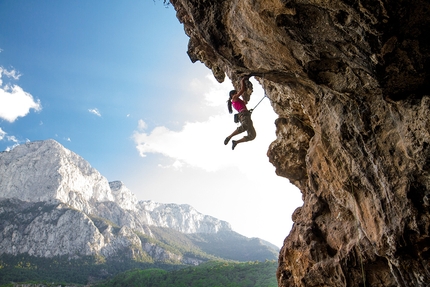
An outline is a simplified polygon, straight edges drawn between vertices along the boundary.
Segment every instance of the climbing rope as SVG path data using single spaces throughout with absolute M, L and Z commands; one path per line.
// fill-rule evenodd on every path
M 257 107 L 264 99 L 265 98 L 267 97 L 266 91 L 264 87 L 264 75 L 263 73 L 262 80 L 263 78 L 263 83 L 262 85 L 264 93 L 264 96 L 263 97 L 257 104 L 254 108 L 249 110 L 251 113 L 257 108 Z
M 263 101 L 263 99 L 267 97 L 265 92 L 265 95 L 263 97 L 257 104 L 254 108 L 249 110 L 251 113 L 255 110 L 258 105 Z

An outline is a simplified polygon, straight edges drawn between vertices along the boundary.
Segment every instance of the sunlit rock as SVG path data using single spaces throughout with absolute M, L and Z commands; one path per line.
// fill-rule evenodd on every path
M 240 77 L 253 74 L 265 89 L 274 110 L 279 116 L 275 123 L 277 139 L 268 147 L 268 159 L 276 168 L 276 173 L 287 178 L 301 190 L 305 203 L 292 214 L 295 223 L 279 255 L 278 286 L 430 286 L 430 205 L 430 69 L 428 32 L 430 28 L 430 3 L 424 0 L 410 1 L 346 1 L 270 0 L 238 1 L 171 0 L 186 34 L 190 37 L 188 51 L 191 61 L 201 61 L 211 70 L 218 81 L 222 82 L 227 76 L 238 89 Z
M 84 159 L 53 140 L 47 140 L 20 145 L 10 151 L 0 153 L 0 231 L 0 253 L 16 255 L 23 253 L 40 257 L 50 257 L 66 255 L 72 258 L 88 255 L 100 255 L 107 258 L 122 256 L 137 258 L 149 255 L 154 261 L 167 260 L 189 264 L 197 264 L 203 260 L 173 253 L 154 243 L 145 242 L 140 236 L 153 237 L 152 227 L 161 227 L 183 233 L 216 233 L 220 231 L 232 231 L 228 223 L 200 213 L 188 205 L 164 204 L 151 201 L 138 201 L 133 193 L 120 181 L 109 182 Z

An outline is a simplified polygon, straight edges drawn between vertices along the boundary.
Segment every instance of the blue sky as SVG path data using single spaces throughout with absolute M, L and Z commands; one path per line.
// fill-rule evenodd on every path
M 230 146 L 223 146 L 223 139 L 237 127 L 226 107 L 227 94 L 233 87 L 228 78 L 221 84 L 215 81 L 209 69 L 199 62 L 192 64 L 186 53 L 188 38 L 176 17 L 173 7 L 166 8 L 161 1 L 143 0 L 109 1 L 85 1 L 47 0 L 35 1 L 13 0 L 0 0 L 0 151 L 8 150 L 27 141 L 54 139 L 86 159 L 110 181 L 121 180 L 141 200 L 190 204 L 199 211 L 230 222 L 234 230 L 248 237 L 259 237 L 280 246 L 291 228 L 291 214 L 301 203 L 301 193 L 284 178 L 277 177 L 266 155 L 269 144 L 275 139 L 274 114 L 267 98 L 260 104 L 252 115 L 258 136 L 254 141 L 239 145 L 233 152 Z M 254 107 L 265 94 L 254 79 L 254 90 L 249 107 Z

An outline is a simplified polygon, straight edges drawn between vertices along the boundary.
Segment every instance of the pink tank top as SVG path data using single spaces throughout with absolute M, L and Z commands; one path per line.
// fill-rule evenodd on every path
M 246 105 L 241 99 L 237 99 L 236 101 L 232 101 L 232 105 L 234 108 L 235 109 L 239 112 L 244 111 L 242 110 L 247 110 Z

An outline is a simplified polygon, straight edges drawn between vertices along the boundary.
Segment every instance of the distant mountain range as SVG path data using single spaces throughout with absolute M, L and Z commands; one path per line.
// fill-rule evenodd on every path
M 4 260 L 23 255 L 36 258 L 67 258 L 77 260 L 91 256 L 102 262 L 113 260 L 127 260 L 152 263 L 195 265 L 214 259 L 244 261 L 260 261 L 277 259 L 279 249 L 274 245 L 257 238 L 248 238 L 233 231 L 228 223 L 207 215 L 203 215 L 188 205 L 164 204 L 151 201 L 138 201 L 132 192 L 120 181 L 110 182 L 81 157 L 53 140 L 45 140 L 18 146 L 10 151 L 0 153 L 0 254 Z

